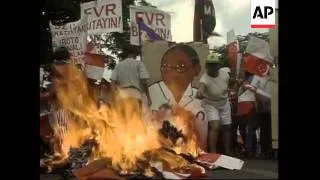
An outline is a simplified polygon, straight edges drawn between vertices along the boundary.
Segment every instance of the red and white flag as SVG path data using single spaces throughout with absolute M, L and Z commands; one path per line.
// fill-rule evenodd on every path
M 249 72 L 260 76 L 264 76 L 268 75 L 270 69 L 270 65 L 274 64 L 273 63 L 273 57 L 271 56 L 269 43 L 264 40 L 252 36 L 249 40 L 248 45 L 245 51 L 248 55 L 245 59 L 243 63 L 244 69 Z
M 103 76 L 106 60 L 107 57 L 103 55 L 99 54 L 97 46 L 93 43 L 91 42 L 87 44 L 87 49 L 85 63 L 85 70 L 87 77 L 91 79 L 100 80 Z
M 243 65 L 244 70 L 251 73 L 255 74 L 262 77 L 268 75 L 270 69 L 270 65 L 265 61 L 261 59 L 248 57 L 244 62 Z M 248 55 L 251 56 L 253 55 Z

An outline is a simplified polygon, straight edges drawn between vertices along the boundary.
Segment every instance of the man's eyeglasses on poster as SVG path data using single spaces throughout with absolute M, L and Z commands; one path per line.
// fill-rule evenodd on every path
M 190 65 L 188 66 L 184 64 L 178 64 L 174 66 L 169 64 L 162 64 L 161 67 L 161 72 L 166 73 L 172 72 L 172 70 L 174 70 L 179 73 L 183 73 L 189 70 L 187 69 L 190 68 Z

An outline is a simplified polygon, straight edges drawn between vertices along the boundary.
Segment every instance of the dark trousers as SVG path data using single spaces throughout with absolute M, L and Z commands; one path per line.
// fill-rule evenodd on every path
M 236 152 L 240 147 L 238 147 L 237 136 L 237 130 L 239 123 L 237 122 L 239 122 L 237 118 L 237 116 L 233 115 L 232 114 L 232 118 L 231 133 L 231 139 L 232 143 L 231 145 L 232 151 Z
M 238 124 L 239 126 L 239 130 L 242 137 L 243 138 L 246 150 L 247 151 L 255 153 L 256 152 L 257 142 L 256 132 L 258 125 L 258 119 L 257 119 L 255 111 L 247 115 L 237 117 Z
M 265 112 L 261 112 L 263 113 L 257 113 L 257 116 L 259 120 L 260 132 L 260 138 L 261 152 L 263 153 L 267 153 L 271 151 L 272 147 L 271 127 L 271 113 Z

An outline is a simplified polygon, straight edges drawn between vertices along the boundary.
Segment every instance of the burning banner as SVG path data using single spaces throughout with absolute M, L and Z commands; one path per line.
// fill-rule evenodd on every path
M 176 106 L 171 107 L 171 113 L 167 116 L 166 120 L 159 129 L 154 126 L 147 126 L 146 121 L 142 119 L 141 111 L 139 110 L 137 101 L 129 99 L 119 99 L 115 101 L 110 105 L 105 105 L 97 106 L 96 102 L 88 90 L 87 79 L 83 73 L 73 64 L 66 64 L 67 70 L 65 76 L 54 81 L 58 100 L 62 108 L 70 113 L 67 120 L 66 130 L 58 134 L 59 141 L 56 142 L 55 151 L 55 159 L 44 163 L 45 165 L 53 168 L 66 162 L 70 164 L 72 173 L 80 179 L 91 176 L 103 176 L 108 178 L 113 177 L 121 178 L 118 174 L 127 175 L 142 174 L 148 177 L 156 176 L 158 172 L 164 177 L 170 179 L 180 179 L 205 176 L 205 169 L 197 164 L 197 160 L 198 156 L 205 153 L 198 144 L 198 136 L 195 130 L 196 128 L 193 120 L 196 116 L 191 112 L 187 111 L 183 108 Z M 228 158 L 216 158 L 214 161 L 226 163 Z M 57 129 L 61 129 L 61 125 L 57 124 L 52 128 Z M 198 159 L 201 163 L 208 161 L 208 158 L 204 159 Z
M 152 99 L 151 109 L 155 114 L 163 104 L 168 104 L 172 106 L 178 106 L 182 107 L 196 115 L 195 122 L 197 132 L 198 132 L 201 144 L 201 148 L 205 150 L 207 143 L 207 121 L 205 117 L 199 100 L 195 98 L 197 87 L 199 83 L 199 79 L 204 70 L 204 61 L 205 57 L 209 52 L 207 44 L 199 43 L 177 44 L 164 41 L 157 41 L 151 42 L 145 41 L 142 47 L 142 55 L 147 69 L 150 74 L 150 81 L 149 92 Z

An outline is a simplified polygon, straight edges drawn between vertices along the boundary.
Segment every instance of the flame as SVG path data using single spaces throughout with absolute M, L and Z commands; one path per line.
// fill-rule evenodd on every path
M 196 157 L 203 151 L 200 147 L 198 141 L 198 137 L 196 133 L 195 124 L 194 125 L 195 116 L 190 112 L 185 110 L 185 109 L 178 107 L 174 107 L 174 115 L 172 119 L 173 123 L 177 128 L 177 129 L 182 130 L 182 132 L 186 137 L 187 141 L 186 142 L 182 141 L 178 142 L 176 146 L 172 149 L 178 154 L 182 154 L 182 153 L 186 154 L 190 154 L 194 157 Z
M 58 125 L 54 128 L 57 132 L 61 132 L 58 137 L 59 142 L 57 147 L 54 152 L 60 154 L 60 162 L 67 159 L 70 148 L 78 148 L 88 139 L 94 139 L 99 144 L 93 151 L 91 161 L 107 157 L 111 159 L 111 164 L 113 169 L 123 172 L 131 172 L 135 171 L 139 160 L 146 159 L 145 153 L 153 151 L 152 155 L 147 158 L 154 161 L 164 161 L 172 167 L 180 167 L 189 165 L 189 163 L 181 157 L 161 150 L 161 144 L 159 140 L 157 128 L 151 126 L 147 126 L 142 117 L 138 102 L 132 99 L 128 99 L 124 100 L 119 97 L 115 97 L 115 100 L 111 106 L 104 105 L 98 106 L 94 96 L 89 93 L 87 80 L 84 74 L 73 65 L 68 65 L 65 76 L 55 80 L 54 84 L 56 89 L 58 101 L 61 107 L 72 114 L 68 119 L 67 131 L 60 131 L 65 128 Z M 187 135 L 187 141 L 179 143 L 172 149 L 179 154 L 181 153 L 190 154 L 195 158 L 201 151 L 197 142 L 197 137 L 193 123 L 194 117 L 191 112 L 186 111 L 178 107 L 175 111 L 174 121 L 178 130 L 182 129 L 183 134 Z M 145 173 L 150 176 L 152 175 L 149 169 L 145 169 Z
M 55 81 L 57 95 L 60 105 L 66 110 L 72 113 L 77 118 L 68 118 L 68 130 L 61 135 L 61 143 L 58 152 L 60 151 L 62 159 L 66 159 L 69 151 L 71 147 L 78 148 L 86 139 L 93 138 L 99 143 L 98 148 L 94 150 L 92 160 L 98 159 L 102 157 L 108 157 L 112 158 L 112 165 L 114 169 L 129 170 L 133 170 L 138 159 L 142 157 L 144 152 L 160 147 L 157 132 L 150 128 L 145 126 L 145 122 L 141 117 L 141 113 L 138 108 L 138 102 L 134 100 L 118 101 L 114 106 L 110 107 L 103 105 L 98 108 L 94 97 L 90 96 L 88 89 L 86 77 L 74 65 L 68 65 L 66 76 Z M 62 129 L 62 127 L 56 126 L 55 129 Z

